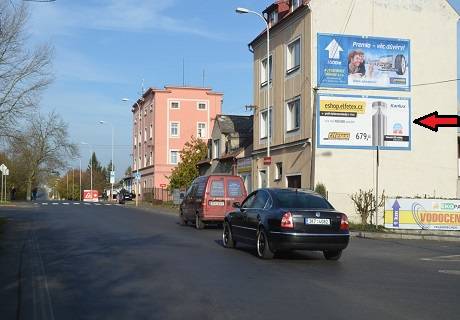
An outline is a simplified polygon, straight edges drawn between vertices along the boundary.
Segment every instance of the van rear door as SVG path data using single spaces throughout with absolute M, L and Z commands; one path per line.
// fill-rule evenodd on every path
M 242 179 L 239 177 L 226 177 L 226 191 L 225 206 L 226 204 L 225 213 L 235 210 L 232 205 L 234 202 L 238 202 L 241 204 L 247 195 Z

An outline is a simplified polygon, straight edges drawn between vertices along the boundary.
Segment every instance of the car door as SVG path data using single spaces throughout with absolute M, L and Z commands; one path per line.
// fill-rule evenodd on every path
M 266 213 L 267 203 L 270 197 L 267 191 L 263 190 L 259 190 L 257 193 L 251 208 L 246 211 L 246 216 L 247 236 L 250 241 L 256 241 L 259 224 L 263 217 Z
M 251 209 L 252 204 L 255 200 L 257 191 L 255 191 L 248 196 L 243 202 L 238 210 L 236 210 L 234 215 L 232 219 L 232 232 L 235 238 L 246 242 L 250 239 L 248 235 L 247 228 L 246 222 L 247 224 L 247 210 Z
M 189 189 L 188 188 L 187 193 L 184 200 L 182 201 L 184 202 L 183 207 L 183 213 L 187 220 L 195 219 L 194 218 L 194 194 L 196 191 L 196 187 L 197 187 L 196 183 L 193 183 Z

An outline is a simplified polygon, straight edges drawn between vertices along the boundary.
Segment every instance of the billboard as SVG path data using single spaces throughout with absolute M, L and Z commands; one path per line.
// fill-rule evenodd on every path
M 373 149 L 378 147 L 383 150 L 390 149 L 410 150 L 411 144 L 410 98 L 369 96 L 320 94 L 317 99 L 317 146 L 325 148 L 350 148 Z
M 422 199 L 388 198 L 385 202 L 385 227 L 393 229 L 409 229 L 442 230 L 460 230 L 460 200 Z
M 410 41 L 403 39 L 327 34 L 318 34 L 317 41 L 317 87 L 351 88 L 368 89 L 399 90 L 410 91 Z

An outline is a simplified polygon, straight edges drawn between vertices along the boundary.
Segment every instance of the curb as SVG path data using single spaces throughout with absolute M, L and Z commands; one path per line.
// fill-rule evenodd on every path
M 385 233 L 371 232 L 355 231 L 351 231 L 350 234 L 353 237 L 368 239 L 388 239 L 411 240 L 420 240 L 441 241 L 460 242 L 460 236 L 453 236 L 445 235 L 447 236 L 437 235 L 423 235 L 407 234 Z

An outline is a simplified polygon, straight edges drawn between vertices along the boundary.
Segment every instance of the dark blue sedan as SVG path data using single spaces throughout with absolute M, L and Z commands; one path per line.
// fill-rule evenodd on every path
M 343 213 L 336 211 L 330 203 L 320 195 L 314 192 L 295 189 L 286 189 L 268 188 L 255 190 L 241 203 L 234 203 L 235 211 L 228 213 L 225 218 L 223 228 L 223 243 L 226 248 L 233 248 L 239 242 L 257 246 L 257 256 L 266 259 L 273 258 L 274 254 L 279 251 L 306 250 L 322 251 L 327 260 L 338 260 L 349 242 L 349 236 L 348 217 Z

